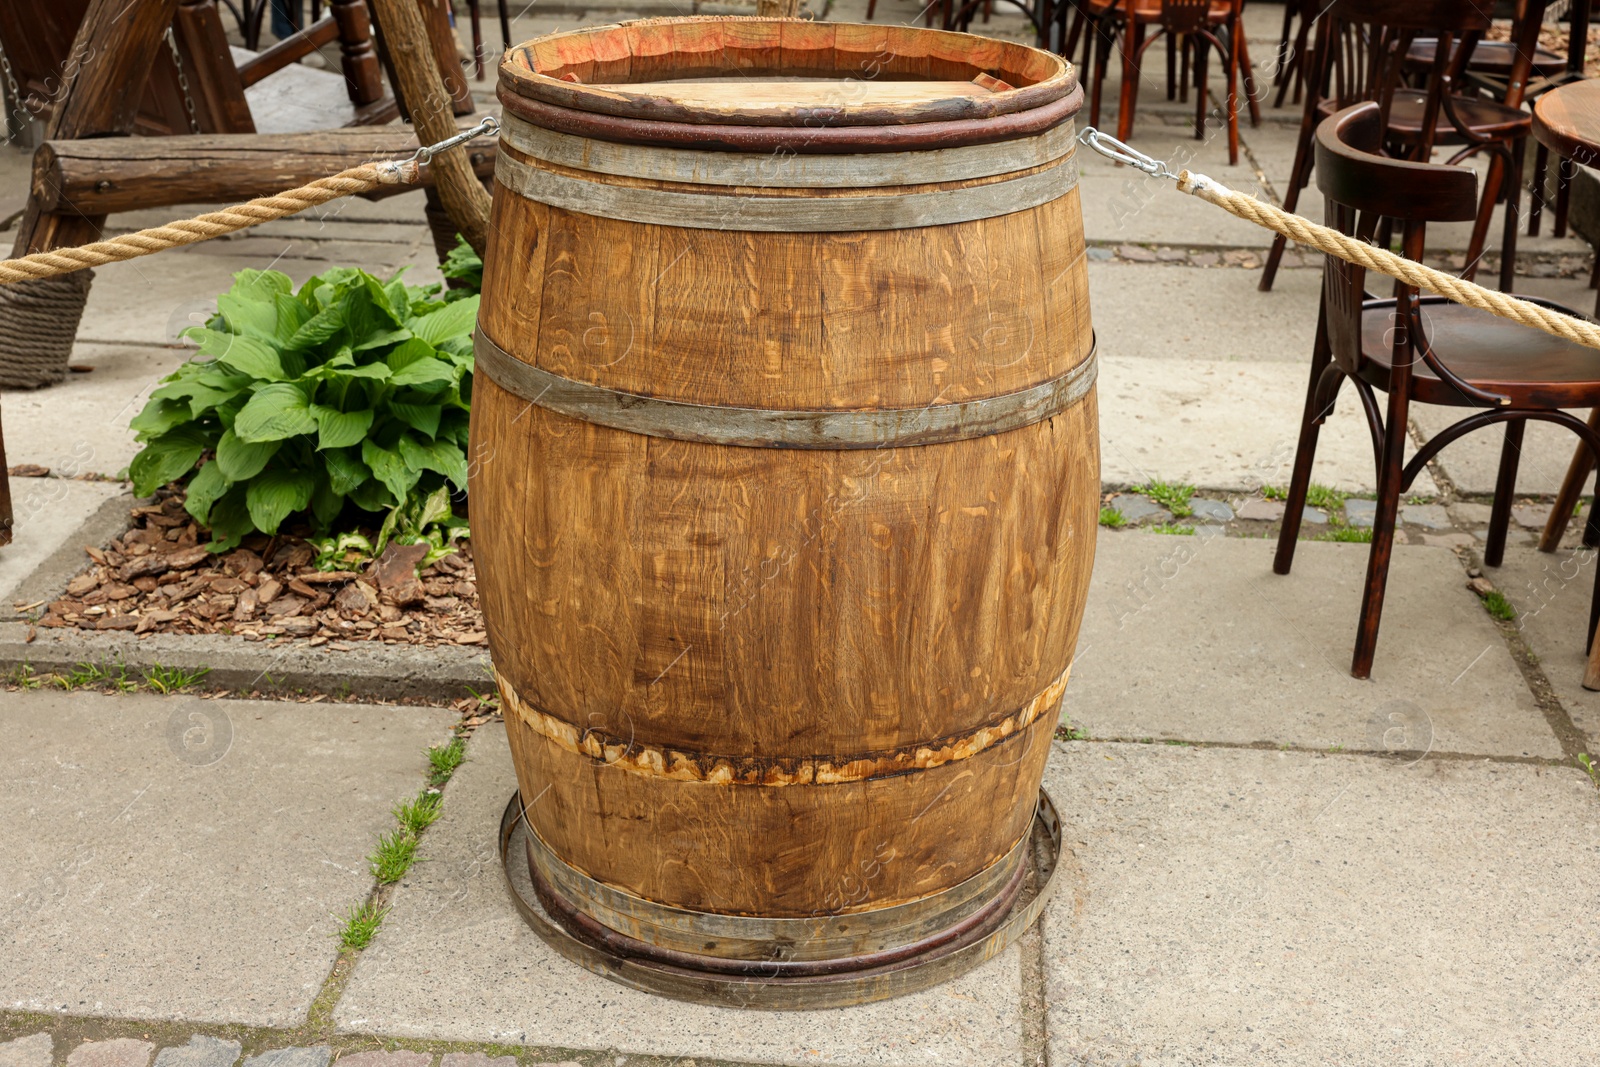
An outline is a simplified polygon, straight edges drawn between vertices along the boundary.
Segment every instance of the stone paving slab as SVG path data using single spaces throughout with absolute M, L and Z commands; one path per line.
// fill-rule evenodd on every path
M 138 450 L 129 421 L 141 411 L 160 378 L 172 372 L 196 350 L 188 346 L 109 344 L 80 341 L 73 347 L 72 365 L 94 368 L 86 373 L 70 373 L 64 381 L 42 390 L 0 393 L 0 406 L 4 413 L 8 463 L 41 465 L 66 478 L 90 473 L 114 476 L 126 468 Z
M 1578 546 L 1547 554 L 1528 546 L 1507 549 L 1502 568 L 1484 568 L 1484 575 L 1499 588 L 1517 610 L 1516 625 L 1521 636 L 1539 658 L 1541 668 L 1575 725 L 1588 735 L 1591 753 L 1600 759 L 1600 694 L 1584 689 L 1581 684 L 1587 660 L 1586 637 L 1595 576 L 1595 552 Z M 1581 519 L 1573 520 L 1568 535 L 1575 535 L 1581 528 Z
M 1134 485 L 1154 479 L 1183 482 L 1210 489 L 1255 492 L 1263 484 L 1285 486 L 1292 468 L 1309 369 L 1309 356 L 1306 363 L 1124 358 L 1116 350 L 1116 337 L 1100 334 L 1102 358 L 1097 386 L 1101 416 L 1102 482 L 1108 485 Z M 1312 481 L 1346 491 L 1371 491 L 1374 481 L 1371 437 L 1353 394 L 1348 394 L 1323 425 Z M 1434 497 L 1439 489 L 1425 470 L 1413 485 L 1412 493 Z
M 147 1067 L 155 1047 L 152 1042 L 130 1038 L 117 1038 L 108 1040 L 85 1042 L 72 1049 L 66 1057 L 67 1067 Z
M 1021 958 L 1016 947 L 967 976 L 925 993 L 862 1007 L 819 1012 L 749 1012 L 680 1003 L 634 991 L 594 975 L 556 955 L 522 922 L 507 897 L 494 843 L 501 811 L 517 786 L 503 727 L 494 724 L 475 733 L 468 760 L 447 789 L 443 815 L 424 838 L 420 862 L 398 887 L 391 912 L 370 947 L 363 952 L 334 1016 L 340 1030 L 415 1038 L 539 1044 L 676 1057 L 712 1057 L 768 1063 L 864 1065 L 993 1064 L 1016 1061 L 1021 1054 Z
M 37 1033 L 32 1035 L 14 1039 L 0 1044 L 0 1067 L 50 1067 L 53 1062 L 53 1053 L 54 1041 L 49 1033 Z
M 12 615 L 14 594 L 27 589 L 30 577 L 51 561 L 65 545 L 72 545 L 81 556 L 83 544 L 99 538 L 84 538 L 79 534 L 96 514 L 111 501 L 123 496 L 123 487 L 117 483 L 90 482 L 64 478 L 8 478 L 15 517 L 14 540 L 0 552 L 0 619 Z
M 1238 743 L 1267 742 L 1313 748 L 1412 750 L 1557 758 L 1562 752 L 1495 626 L 1465 584 L 1466 572 L 1448 549 L 1404 546 L 1395 549 L 1373 681 L 1356 681 L 1348 673 L 1369 546 L 1302 541 L 1290 577 L 1270 571 L 1275 540 L 1102 532 L 1076 661 L 1063 706 L 1067 718 L 1094 737 Z
M 153 1067 L 231 1067 L 238 1059 L 242 1050 L 240 1042 L 196 1034 L 191 1036 L 186 1045 L 164 1048 L 157 1053 Z M 403 1067 L 414 1067 L 408 1064 Z
M 1090 262 L 1089 267 L 1091 313 L 1102 358 L 1131 357 L 1158 359 L 1288 363 L 1297 368 L 1302 396 L 1293 409 L 1298 416 L 1313 345 L 1321 291 L 1321 271 L 1284 271 L 1272 293 L 1258 292 L 1259 271 L 1222 267 L 1154 266 L 1116 262 Z
M 1045 781 L 1060 809 L 1078 883 L 1047 910 L 1044 929 L 1051 1064 L 1090 1064 L 1405 1067 L 1446 1063 L 1579 1067 L 1593 1063 L 1600 995 L 1600 897 L 1593 871 L 1600 856 L 1600 797 L 1577 769 L 1429 759 L 1417 764 L 1368 757 L 1090 743 L 1059 745 Z
M 445 739 L 455 715 L 443 709 L 299 704 L 36 691 L 6 694 L 0 702 L 0 801 L 15 814 L 0 875 L 0 939 L 7 965 L 0 969 L 0 1006 L 102 1017 L 293 1025 L 303 1020 L 337 953 L 337 917 L 365 897 L 373 884 L 364 858 L 378 833 L 392 827 L 391 805 L 416 791 L 424 780 L 424 749 Z

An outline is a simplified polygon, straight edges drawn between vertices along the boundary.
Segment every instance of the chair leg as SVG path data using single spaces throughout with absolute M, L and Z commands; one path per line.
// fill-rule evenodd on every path
M 512 44 L 510 25 L 510 19 L 508 7 L 508 0 L 498 0 L 498 13 L 501 29 L 504 50 L 508 52 Z
M 1243 41 L 1242 33 L 1236 32 L 1243 28 L 1236 26 L 1228 41 L 1227 67 L 1224 103 L 1228 132 L 1229 160 L 1231 166 L 1237 166 L 1239 159 L 1239 80 L 1241 53 L 1239 46 Z
M 1208 100 L 1207 95 L 1208 62 L 1210 49 L 1208 43 L 1202 35 L 1195 34 L 1195 56 L 1194 60 L 1196 99 L 1195 128 L 1195 140 L 1203 140 L 1205 136 L 1205 119 Z
M 1575 449 L 1539 541 L 1539 551 L 1549 553 L 1556 551 L 1579 501 L 1585 484 L 1595 465 L 1594 457 L 1586 443 L 1580 440 Z M 1588 423 L 1591 428 L 1600 430 L 1600 407 L 1591 412 Z
M 1589 653 L 1582 685 L 1586 690 L 1600 690 L 1600 644 L 1595 641 L 1597 614 L 1600 614 L 1600 564 L 1597 564 L 1595 586 L 1591 602 L 1591 616 L 1588 639 Z
M 1515 483 L 1526 423 L 1522 418 L 1506 422 L 1500 462 L 1483 560 L 1487 566 L 1498 567 L 1502 564 L 1511 508 L 1515 492 Z
M 1289 575 L 1295 552 L 1321 425 L 1332 406 L 1332 397 L 1325 401 L 1320 399 L 1324 391 L 1324 377 L 1331 367 L 1331 357 L 1325 337 L 1325 317 L 1319 314 L 1317 338 L 1314 348 L 1306 397 L 1286 505 L 1273 565 L 1274 572 L 1281 575 Z M 1332 391 L 1336 395 L 1336 385 Z
M 1352 675 L 1360 680 L 1370 678 L 1386 589 L 1388 569 L 1392 553 L 1403 469 L 1404 449 L 1407 440 L 1408 398 L 1406 389 L 1397 389 L 1389 394 L 1383 450 L 1380 462 L 1372 541 L 1351 669 Z
M 1090 124 L 1096 127 L 1100 127 L 1102 98 L 1110 50 L 1115 38 L 1115 26 L 1108 20 L 1097 20 L 1094 24 L 1094 62 L 1093 89 L 1091 97 L 1091 115 Z
M 1126 143 L 1131 138 L 1139 84 L 1142 54 L 1146 29 L 1144 24 L 1130 20 L 1123 52 L 1124 59 L 1119 110 L 1118 138 Z
M 1539 232 L 1545 197 L 1545 191 L 1548 173 L 1549 149 L 1542 143 L 1538 143 L 1536 147 L 1534 170 L 1532 177 L 1530 203 L 1527 232 L 1528 236 L 1537 236 Z
M 877 0 L 869 0 L 865 16 L 866 21 L 872 21 L 875 15 L 875 11 Z
M 1591 501 L 1585 524 L 1582 542 L 1584 546 L 1592 548 L 1600 546 L 1600 507 L 1596 507 L 1600 499 L 1600 472 L 1597 472 L 1596 487 L 1591 497 Z
M 481 20 L 480 0 L 468 0 L 469 15 L 475 80 L 482 81 L 485 75 Z
M 1239 52 L 1239 68 L 1242 73 L 1241 82 L 1245 94 L 1252 127 L 1259 127 L 1261 120 L 1261 104 L 1262 92 L 1256 80 L 1254 68 L 1249 55 L 1246 34 L 1241 24 L 1237 32 L 1237 45 Z
M 1576 164 L 1569 160 L 1563 160 L 1557 167 L 1557 181 L 1556 200 L 1553 224 L 1553 237 L 1562 238 L 1566 236 L 1572 178 L 1575 172 Z
M 1525 154 L 1525 140 L 1519 139 L 1512 143 L 1509 180 L 1504 183 L 1504 214 L 1499 286 L 1502 292 L 1511 294 L 1515 285 L 1517 250 L 1522 187 L 1523 161 Z
M 1307 184 L 1312 163 L 1311 138 L 1313 124 L 1311 115 L 1307 114 L 1303 119 L 1299 140 L 1285 197 L 1284 209 L 1291 213 L 1295 211 L 1300 190 Z M 1269 251 L 1258 288 L 1263 292 L 1270 291 L 1286 248 L 1287 240 L 1282 234 L 1277 234 Z
M 1181 39 L 1181 70 L 1179 82 L 1179 102 L 1185 104 L 1189 102 L 1189 88 L 1191 79 L 1192 50 L 1196 45 L 1196 37 L 1192 34 L 1179 35 Z
M 1506 178 L 1505 159 L 1497 152 L 1491 156 L 1489 168 L 1483 183 L 1478 215 L 1474 222 L 1466 254 L 1466 267 L 1461 276 L 1467 280 L 1474 280 L 1478 269 L 1479 261 L 1485 249 L 1489 225 L 1495 205 L 1498 201 Z
M 1179 35 L 1168 32 L 1166 42 L 1166 99 L 1170 101 L 1174 100 L 1177 92 L 1176 75 L 1176 63 L 1177 39 Z

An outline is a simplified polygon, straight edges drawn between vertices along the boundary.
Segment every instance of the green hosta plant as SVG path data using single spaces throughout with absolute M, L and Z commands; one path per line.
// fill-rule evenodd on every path
M 326 571 L 345 570 L 364 565 L 381 554 L 390 541 L 402 544 L 427 543 L 430 549 L 418 567 L 426 567 L 453 553 L 457 541 L 470 536 L 468 524 L 454 516 L 448 491 L 441 487 L 425 498 L 412 497 L 388 513 L 375 541 L 359 533 L 345 533 L 309 540 L 316 552 L 313 564 L 316 569 Z
M 305 513 L 318 531 L 330 531 L 348 507 L 375 517 L 436 498 L 447 485 L 464 492 L 476 295 L 447 303 L 434 290 L 406 286 L 398 278 L 385 282 L 354 268 L 336 268 L 309 280 L 295 293 L 288 277 L 276 271 L 241 271 L 208 326 L 185 331 L 200 347 L 199 355 L 166 378 L 131 425 L 143 447 L 128 469 L 136 492 L 144 496 L 170 481 L 187 482 L 187 511 L 213 533 L 212 550 L 228 550 L 253 530 L 272 535 L 289 516 Z

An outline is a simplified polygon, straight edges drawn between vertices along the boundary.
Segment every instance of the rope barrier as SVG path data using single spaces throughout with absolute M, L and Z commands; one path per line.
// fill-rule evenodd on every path
M 369 192 L 386 185 L 411 184 L 419 180 L 422 165 L 441 152 L 478 136 L 498 132 L 499 122 L 491 117 L 445 141 L 421 149 L 409 160 L 366 163 L 276 195 L 254 199 L 246 203 L 86 245 L 56 249 L 0 262 L 0 284 L 12 284 L 57 276 L 196 243 L 279 219 L 342 197 Z
M 1230 189 L 1211 178 L 1185 170 L 1174 174 L 1162 164 L 1090 126 L 1079 136 L 1082 143 L 1101 154 L 1154 176 L 1175 180 L 1178 189 L 1224 209 L 1236 217 L 1281 234 L 1291 240 L 1460 303 L 1583 346 L 1600 349 L 1600 325 L 1467 281 L 1295 215 L 1245 194 Z

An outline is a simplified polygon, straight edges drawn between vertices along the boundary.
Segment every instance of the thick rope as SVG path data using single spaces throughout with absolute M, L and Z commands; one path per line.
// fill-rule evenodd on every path
M 10 284 L 64 274 L 91 267 L 123 261 L 206 240 L 288 216 L 342 197 L 368 192 L 387 185 L 410 184 L 418 180 L 419 168 L 415 161 L 382 161 L 358 166 L 277 195 L 259 198 L 236 206 L 82 246 L 67 247 L 0 262 L 0 284 Z
M 1291 240 L 1466 305 L 1580 345 L 1600 349 L 1600 325 L 1466 281 L 1287 212 L 1244 193 L 1233 191 L 1205 176 L 1184 170 L 1178 174 L 1178 188 L 1220 207 L 1239 218 L 1284 235 Z

